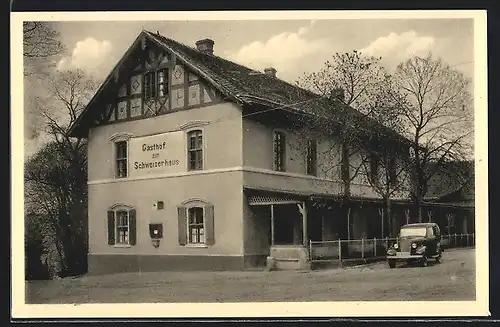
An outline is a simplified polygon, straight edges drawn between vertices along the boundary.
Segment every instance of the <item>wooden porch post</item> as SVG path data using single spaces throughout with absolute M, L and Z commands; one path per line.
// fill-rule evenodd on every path
M 271 228 L 271 246 L 275 245 L 274 244 L 275 233 L 274 210 L 274 206 L 272 203 L 270 206 L 270 210 Z
M 351 207 L 348 208 L 347 219 L 347 239 L 350 240 L 350 219 Z
M 302 202 L 302 204 L 298 203 L 297 202 L 297 206 L 302 216 L 302 221 L 303 229 L 302 227 L 303 233 L 303 245 L 306 246 L 308 245 L 308 241 L 307 222 L 307 211 L 305 202 Z

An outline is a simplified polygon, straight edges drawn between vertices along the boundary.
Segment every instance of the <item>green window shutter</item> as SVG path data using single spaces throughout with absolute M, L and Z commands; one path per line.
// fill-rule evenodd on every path
M 177 207 L 178 215 L 178 237 L 179 245 L 186 245 L 187 241 L 187 227 L 186 208 L 183 206 L 179 206 Z
M 212 205 L 207 205 L 205 208 L 205 236 L 205 244 L 208 245 L 212 245 L 215 243 L 214 222 L 214 206 Z
M 136 236 L 136 211 L 137 210 L 133 209 L 129 211 L 129 241 L 130 245 L 136 245 L 136 241 L 137 237 Z
M 114 211 L 110 210 L 107 212 L 108 234 L 108 244 L 110 245 L 114 245 L 115 243 L 115 218 Z

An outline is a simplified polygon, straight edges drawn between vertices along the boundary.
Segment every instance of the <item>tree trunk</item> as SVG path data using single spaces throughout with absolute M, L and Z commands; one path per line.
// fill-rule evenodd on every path
M 416 208 L 416 217 L 418 222 L 421 223 L 423 222 L 422 206 L 423 202 L 421 197 L 418 197 L 416 203 L 415 202 Z
M 392 221 L 391 217 L 392 213 L 391 208 L 391 204 L 390 197 L 389 199 L 388 197 L 384 199 L 385 208 L 384 213 L 384 222 L 387 223 L 387 228 L 386 228 L 389 232 L 390 236 L 392 237 L 393 232 L 392 231 Z

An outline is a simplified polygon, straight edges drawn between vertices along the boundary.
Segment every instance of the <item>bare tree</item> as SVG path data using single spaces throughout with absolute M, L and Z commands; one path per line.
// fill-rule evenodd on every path
M 306 74 L 296 83 L 302 87 L 308 89 L 322 98 L 314 108 L 315 114 L 301 129 L 302 139 L 321 137 L 328 140 L 334 135 L 338 137 L 341 146 L 333 142 L 323 155 L 341 159 L 336 161 L 324 161 L 320 164 L 322 170 L 326 172 L 340 168 L 340 172 L 343 188 L 344 201 L 348 202 L 351 195 L 352 183 L 357 179 L 363 179 L 366 175 L 375 149 L 384 149 L 381 153 L 388 164 L 393 162 L 392 155 L 404 153 L 404 149 L 398 143 L 394 141 L 394 137 L 401 138 L 397 131 L 399 124 L 398 116 L 393 98 L 396 93 L 390 90 L 393 86 L 391 78 L 387 71 L 380 65 L 380 58 L 366 56 L 359 52 L 355 51 L 351 53 L 334 54 L 332 62 L 326 62 L 324 68 L 316 73 Z M 387 206 L 386 215 L 390 215 L 389 200 L 401 187 L 401 180 L 396 185 L 393 181 L 367 178 L 362 182 L 370 181 L 375 191 L 383 197 Z M 401 174 L 404 169 L 397 169 L 397 175 Z M 393 148 L 385 148 L 384 145 L 389 145 Z M 345 213 L 349 216 L 350 210 Z
M 52 236 L 65 273 L 81 272 L 82 260 L 86 260 L 87 233 L 86 206 L 87 200 L 86 143 L 84 138 L 70 138 L 69 129 L 86 105 L 96 88 L 95 82 L 81 71 L 77 70 L 57 72 L 49 76 L 45 96 L 32 98 L 33 110 L 44 123 L 43 133 L 50 141 L 34 157 L 29 159 L 25 168 L 25 182 L 27 193 L 26 197 L 30 204 L 31 211 L 46 217 L 48 226 L 46 232 Z
M 382 108 L 379 93 L 387 84 L 388 73 L 380 64 L 380 58 L 366 56 L 354 50 L 352 53 L 337 53 L 333 55 L 333 60 L 325 62 L 325 67 L 316 73 L 305 74 L 296 84 L 301 87 L 309 90 L 325 99 L 324 104 L 313 107 L 317 114 L 313 122 L 305 127 L 302 132 L 308 134 L 337 135 L 341 144 L 342 159 L 334 164 L 328 163 L 329 167 L 322 167 L 325 171 L 341 168 L 341 174 L 344 185 L 344 194 L 349 197 L 352 182 L 363 170 L 363 162 L 348 160 L 356 156 L 360 156 L 364 142 L 360 137 L 363 127 L 359 124 L 361 120 L 370 121 L 380 116 Z M 327 149 L 328 153 L 337 156 L 338 152 L 336 145 L 332 144 L 333 148 Z
M 65 49 L 59 39 L 59 33 L 53 27 L 52 23 L 48 22 L 26 21 L 23 24 L 23 57 L 25 60 L 25 67 L 24 72 L 25 76 L 32 74 L 40 70 L 41 66 L 51 65 L 50 58 L 62 54 Z
M 430 53 L 426 58 L 414 57 L 399 65 L 394 75 L 394 82 L 399 95 L 392 98 L 398 104 L 400 121 L 408 137 L 412 142 L 412 149 L 408 164 L 412 182 L 411 195 L 416 207 L 415 214 L 418 221 L 422 222 L 422 204 L 429 189 L 429 182 L 447 163 L 469 159 L 472 155 L 473 121 L 471 86 L 471 80 L 465 77 L 462 73 L 445 63 L 440 59 L 434 59 Z

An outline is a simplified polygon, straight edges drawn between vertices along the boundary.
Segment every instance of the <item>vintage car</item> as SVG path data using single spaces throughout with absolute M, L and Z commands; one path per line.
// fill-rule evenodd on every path
M 408 263 L 418 263 L 422 266 L 427 266 L 428 259 L 433 259 L 439 264 L 442 254 L 440 229 L 438 225 L 434 223 L 416 223 L 412 224 L 403 225 L 400 229 L 397 241 L 388 248 L 387 253 L 387 260 L 390 268 L 395 268 L 397 262 L 404 261 Z

